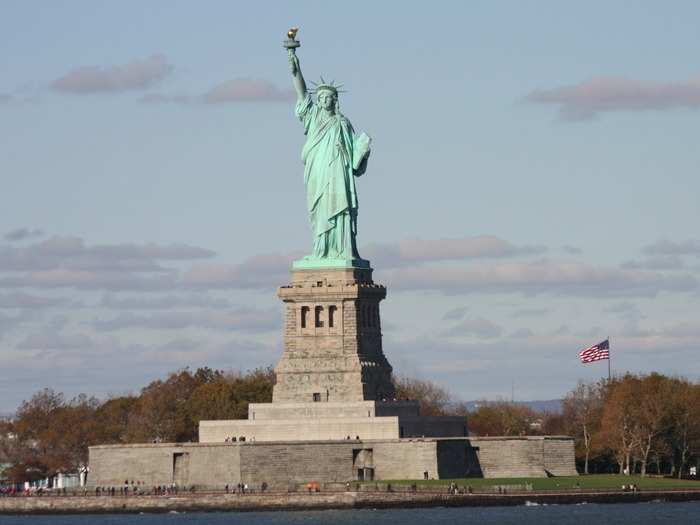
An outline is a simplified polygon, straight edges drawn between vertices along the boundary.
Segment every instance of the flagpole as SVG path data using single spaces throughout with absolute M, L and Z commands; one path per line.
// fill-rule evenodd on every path
M 607 337 L 608 343 L 608 378 L 609 384 L 611 381 L 611 352 L 609 347 L 610 345 L 610 340 L 609 336 Z

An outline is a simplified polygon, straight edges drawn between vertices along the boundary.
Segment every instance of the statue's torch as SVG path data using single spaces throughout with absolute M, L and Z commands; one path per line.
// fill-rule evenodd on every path
M 289 53 L 290 57 L 295 54 L 295 49 L 301 46 L 299 41 L 295 39 L 297 33 L 299 29 L 298 27 L 293 27 L 288 30 L 287 35 L 288 39 L 283 42 L 283 47 L 287 48 Z

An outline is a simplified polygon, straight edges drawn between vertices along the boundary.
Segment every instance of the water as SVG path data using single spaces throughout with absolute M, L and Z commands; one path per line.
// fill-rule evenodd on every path
M 356 525 L 373 525 L 396 524 L 407 525 L 478 524 L 519 525 L 555 523 L 559 525 L 589 523 L 597 523 L 609 525 L 628 524 L 691 523 L 700 521 L 700 502 L 678 503 L 594 504 L 507 507 L 370 510 L 340 510 L 297 512 L 252 512 L 115 515 L 14 516 L 0 516 L 0 525 L 126 525 Z

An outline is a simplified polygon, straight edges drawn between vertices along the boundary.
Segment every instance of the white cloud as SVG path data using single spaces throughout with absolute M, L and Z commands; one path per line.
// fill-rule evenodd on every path
M 207 105 L 234 104 L 252 102 L 286 102 L 294 99 L 294 93 L 290 90 L 282 90 L 267 80 L 246 78 L 223 81 L 201 95 L 190 95 L 182 94 L 172 95 L 160 93 L 149 93 L 140 98 L 140 102 L 147 104 L 165 104 L 169 103 L 185 105 Z
M 19 241 L 24 240 L 30 238 L 42 236 L 43 232 L 39 229 L 32 229 L 24 227 L 12 230 L 8 232 L 4 235 L 4 239 L 8 241 Z
M 615 314 L 621 319 L 634 323 L 645 318 L 645 317 L 640 310 L 637 304 L 627 301 L 624 301 L 615 303 L 604 310 L 607 312 Z
M 38 333 L 31 334 L 15 345 L 17 349 L 26 350 L 75 350 L 96 349 L 97 345 L 93 339 L 83 334 L 78 334 L 68 335 L 57 333 Z
M 288 281 L 288 273 L 295 255 L 264 254 L 251 257 L 239 264 L 201 264 L 195 265 L 183 274 L 181 281 L 184 287 L 201 288 L 269 288 L 278 286 Z
M 621 77 L 598 77 L 576 84 L 550 89 L 535 90 L 525 97 L 525 101 L 559 106 L 560 116 L 565 120 L 576 120 L 592 118 L 599 113 L 617 111 L 629 111 L 668 110 L 681 108 L 694 109 L 700 107 L 700 78 L 695 78 L 685 82 L 673 83 L 661 83 L 633 80 Z
M 278 309 L 259 310 L 249 309 L 236 309 L 219 311 L 204 310 L 190 311 L 160 312 L 152 314 L 136 314 L 128 312 L 106 320 L 98 319 L 92 323 L 95 329 L 99 331 L 112 331 L 135 328 L 142 328 L 154 330 L 179 330 L 191 327 L 228 331 L 257 332 L 267 332 L 279 328 L 281 320 L 281 315 Z
M 662 240 L 656 242 L 643 248 L 643 254 L 655 256 L 674 256 L 691 255 L 700 256 L 700 240 L 690 239 L 685 241 L 677 242 Z
M 161 104 L 172 103 L 184 105 L 189 105 L 196 104 L 199 100 L 199 98 L 188 95 L 169 95 L 158 93 L 147 93 L 140 98 L 139 102 L 146 104 Z
M 511 313 L 511 317 L 517 318 L 526 317 L 542 317 L 551 311 L 547 308 L 525 308 L 521 309 L 515 311 Z
M 62 306 L 77 305 L 75 301 L 60 297 L 44 297 L 22 292 L 17 292 L 8 294 L 0 294 L 0 308 L 13 309 L 41 309 Z
M 284 91 L 280 90 L 271 83 L 265 80 L 245 78 L 241 78 L 223 82 L 215 86 L 203 95 L 203 99 L 205 103 L 212 104 L 267 101 L 284 101 L 292 99 L 293 95 L 291 91 Z
M 182 296 L 178 295 L 157 296 L 145 298 L 143 297 L 120 297 L 114 294 L 105 294 L 100 301 L 99 306 L 105 308 L 123 310 L 158 310 L 180 308 L 184 307 L 223 308 L 229 307 L 230 303 L 226 299 L 214 297 L 207 295 L 199 295 L 191 294 Z
M 681 257 L 673 255 L 665 255 L 663 256 L 654 256 L 639 260 L 633 260 L 627 261 L 621 264 L 621 267 L 627 269 L 669 270 L 683 269 L 685 265 Z
M 406 290 L 437 290 L 446 293 L 495 293 L 518 292 L 529 294 L 550 293 L 560 295 L 591 296 L 654 296 L 662 291 L 689 292 L 698 290 L 698 279 L 690 274 L 668 274 L 657 272 L 593 266 L 578 262 L 562 262 L 546 260 L 536 261 L 473 265 L 465 267 L 451 266 L 440 266 L 401 268 L 387 271 L 385 281 L 391 285 Z
M 510 338 L 519 339 L 534 337 L 536 335 L 535 334 L 531 329 L 527 328 L 520 328 L 515 331 L 509 335 Z
M 495 236 L 483 235 L 459 238 L 427 240 L 421 239 L 411 239 L 403 240 L 397 243 L 378 243 L 370 244 L 362 248 L 361 252 L 363 256 L 369 259 L 378 267 L 384 268 L 389 267 L 411 265 L 433 261 L 496 258 L 506 258 L 524 255 L 538 255 L 547 251 L 546 247 L 539 245 L 516 245 Z
M 27 273 L 23 275 L 0 278 L 0 288 L 71 288 L 81 290 L 143 291 L 156 291 L 171 290 L 177 286 L 175 275 L 151 276 L 143 276 L 125 272 L 106 272 L 54 269 Z
M 0 275 L 0 288 L 17 288 L 22 287 L 121 290 L 160 290 L 177 286 L 177 269 L 163 266 L 163 262 L 178 262 L 205 259 L 215 256 L 212 251 L 180 243 L 167 245 L 126 243 L 109 245 L 87 245 L 81 238 L 73 236 L 55 236 L 46 240 L 25 246 L 5 246 L 0 248 Z
M 414 266 L 433 261 L 471 259 L 505 258 L 529 255 L 540 254 L 546 251 L 545 247 L 537 245 L 515 245 L 494 236 L 477 236 L 454 239 L 424 240 L 407 240 L 391 244 L 370 244 L 360 249 L 363 257 L 370 259 L 375 268 L 388 269 L 397 267 Z M 203 288 L 267 288 L 276 286 L 287 281 L 291 262 L 302 254 L 296 252 L 288 254 L 264 254 L 251 257 L 239 264 L 199 264 L 192 267 L 183 275 L 182 282 L 184 286 Z
M 11 370 L 0 383 L 0 412 L 13 410 L 33 393 L 49 385 L 70 397 L 82 392 L 104 398 L 110 395 L 121 395 L 139 390 L 153 380 L 165 377 L 167 373 L 186 367 L 193 369 L 204 366 L 225 370 L 236 369 L 243 370 L 273 364 L 282 352 L 276 345 L 265 344 L 251 339 L 228 337 L 222 340 L 214 340 L 204 337 L 190 338 L 179 336 L 156 343 L 128 343 L 114 336 L 98 337 L 77 334 L 67 335 L 56 329 L 30 334 L 21 341 L 22 349 L 5 348 L 0 354 L 0 370 Z
M 158 245 L 153 243 L 143 244 L 128 243 L 109 245 L 86 245 L 82 238 L 72 236 L 54 236 L 46 240 L 26 246 L 10 246 L 0 247 L 0 271 L 17 271 L 63 269 L 82 271 L 122 271 L 126 272 L 149 271 L 165 271 L 156 261 L 183 261 L 209 258 L 215 255 L 212 251 L 183 244 Z
M 474 319 L 467 319 L 453 327 L 444 334 L 447 336 L 451 336 L 474 335 L 481 338 L 496 338 L 503 334 L 503 328 L 491 321 L 483 318 L 476 318 Z
M 52 87 L 55 91 L 78 94 L 85 94 L 105 92 L 117 92 L 133 90 L 141 90 L 150 88 L 171 74 L 174 69 L 163 54 L 157 54 L 141 60 L 135 60 L 126 64 L 106 67 L 94 66 L 87 66 L 74 69 L 53 82 Z
M 570 245 L 564 245 L 561 250 L 570 255 L 579 255 L 583 252 L 580 248 Z
M 586 330 L 586 335 L 563 330 L 556 333 L 536 333 L 528 329 L 518 330 L 507 337 L 467 341 L 430 336 L 399 341 L 385 336 L 384 348 L 397 374 L 408 373 L 437 382 L 462 399 L 495 399 L 505 396 L 509 398 L 514 383 L 516 399 L 539 399 L 560 396 L 574 387 L 578 379 L 596 380 L 608 373 L 606 363 L 583 365 L 578 360 L 578 351 L 605 338 L 608 334 L 599 328 Z M 694 380 L 700 379 L 700 362 L 697 358 L 697 350 L 700 345 L 700 326 L 696 323 L 679 323 L 673 326 L 630 333 L 614 330 L 610 332 L 613 373 L 635 372 L 646 373 L 653 371 L 669 374 L 682 374 Z M 426 359 L 426 348 L 430 348 L 430 357 Z
M 442 320 L 458 320 L 462 319 L 468 310 L 468 307 L 458 307 L 448 311 L 443 315 Z

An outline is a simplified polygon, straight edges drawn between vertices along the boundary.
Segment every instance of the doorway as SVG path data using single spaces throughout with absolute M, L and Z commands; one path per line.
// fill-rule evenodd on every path
M 188 484 L 189 470 L 189 453 L 173 453 L 173 483 L 179 486 L 184 486 Z

